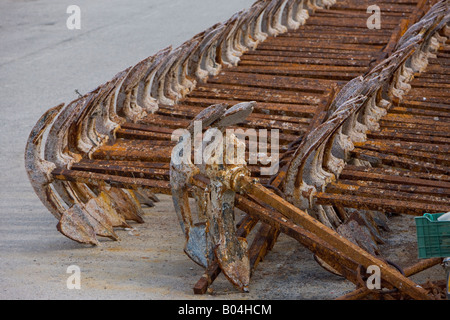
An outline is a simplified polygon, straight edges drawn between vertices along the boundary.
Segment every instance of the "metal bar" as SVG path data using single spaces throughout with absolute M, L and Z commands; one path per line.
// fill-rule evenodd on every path
M 416 284 L 405 277 L 382 261 L 369 254 L 353 243 L 345 239 L 333 230 L 325 226 L 304 212 L 300 210 L 282 198 L 278 196 L 271 191 L 256 183 L 250 177 L 243 177 L 238 180 L 240 189 L 256 197 L 261 201 L 263 201 L 281 212 L 285 216 L 318 236 L 329 244 L 334 246 L 344 254 L 366 268 L 372 265 L 379 266 L 382 271 L 383 278 L 397 288 L 411 296 L 411 298 L 428 300 L 430 298 L 425 291 L 417 286 Z
M 442 263 L 442 258 L 433 258 L 431 259 L 427 259 L 419 262 L 414 265 L 404 269 L 405 276 L 410 277 L 419 273 L 425 270 Z M 343 296 L 337 298 L 336 300 L 359 300 L 364 298 L 368 295 L 373 292 L 365 287 L 361 287 Z

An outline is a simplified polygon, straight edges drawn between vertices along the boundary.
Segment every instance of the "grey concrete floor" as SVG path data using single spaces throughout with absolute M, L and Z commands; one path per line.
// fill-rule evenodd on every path
M 0 299 L 330 299 L 345 293 L 354 288 L 350 283 L 324 271 L 313 262 L 311 254 L 290 238 L 283 236 L 254 275 L 249 294 L 237 293 L 222 275 L 214 284 L 212 294 L 200 297 L 192 295 L 192 287 L 204 271 L 188 259 L 182 251 L 184 240 L 173 209 L 170 197 L 162 196 L 158 207 L 147 210 L 145 225 L 137 225 L 135 231 L 119 231 L 121 242 L 107 241 L 95 248 L 74 243 L 56 232 L 56 221 L 35 196 L 24 170 L 23 155 L 27 137 L 38 118 L 48 109 L 62 102 L 69 102 L 77 97 L 75 90 L 85 93 L 108 81 L 118 72 L 170 45 L 176 46 L 217 22 L 226 20 L 234 13 L 252 4 L 253 0 L 137 0 L 123 1 L 115 0 L 77 1 L 58 0 L 0 0 L 0 7 L 0 176 Z M 77 4 L 81 9 L 81 30 L 66 29 L 67 6 Z M 81 290 L 67 290 L 66 282 L 69 275 L 66 271 L 71 264 L 81 268 Z

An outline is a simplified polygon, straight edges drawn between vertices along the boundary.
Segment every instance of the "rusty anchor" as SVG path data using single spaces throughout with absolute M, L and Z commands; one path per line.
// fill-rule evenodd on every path
M 236 193 L 234 184 L 237 178 L 242 175 L 250 176 L 250 172 L 245 166 L 245 158 L 233 159 L 234 155 L 243 143 L 233 134 L 222 138 L 226 128 L 241 122 L 251 114 L 255 102 L 240 103 L 228 109 L 226 105 L 222 104 L 211 106 L 197 116 L 194 120 L 200 122 L 203 127 L 210 127 L 204 136 L 202 150 L 208 149 L 212 143 L 224 147 L 219 150 L 212 150 L 207 158 L 203 159 L 202 163 L 196 166 L 191 162 L 190 150 L 190 143 L 193 130 L 188 130 L 180 138 L 179 144 L 183 144 L 182 150 L 175 147 L 171 160 L 170 173 L 173 201 L 182 228 L 186 237 L 185 251 L 191 259 L 207 269 L 216 259 L 225 275 L 235 286 L 244 291 L 248 291 L 250 279 L 250 265 L 247 241 L 243 238 L 236 237 L 236 223 L 234 215 L 234 206 Z M 206 189 L 200 188 L 193 184 L 193 180 L 196 175 L 203 175 L 208 181 Z M 192 210 L 188 200 L 190 190 L 194 196 L 196 210 Z M 192 216 L 195 211 L 197 218 L 195 224 Z

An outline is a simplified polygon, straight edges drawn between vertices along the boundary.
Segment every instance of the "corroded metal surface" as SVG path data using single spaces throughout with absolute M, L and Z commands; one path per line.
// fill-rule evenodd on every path
M 448 166 L 445 146 L 426 144 L 419 142 L 405 142 L 393 135 L 390 141 L 367 139 L 368 132 L 376 132 L 383 129 L 384 121 L 393 121 L 400 126 L 410 121 L 414 123 L 422 120 L 419 115 L 389 114 L 394 104 L 399 104 L 401 100 L 408 97 L 414 75 L 425 71 L 429 59 L 436 58 L 435 54 L 447 40 L 444 34 L 448 27 L 448 3 L 444 1 L 437 4 L 417 23 L 410 27 L 399 40 L 390 56 L 375 67 L 368 73 L 351 81 L 341 90 L 328 111 L 329 117 L 325 122 L 313 130 L 298 148 L 289 166 L 285 180 L 284 191 L 287 199 L 317 218 L 323 223 L 334 228 L 339 227 L 347 212 L 339 213 L 337 206 L 371 210 L 421 214 L 428 211 L 435 212 L 445 212 L 450 210 L 445 190 L 435 190 L 434 198 L 418 194 L 417 189 L 408 192 L 406 188 L 407 180 L 397 179 L 403 190 L 385 190 L 363 185 L 364 180 L 371 180 L 369 174 L 362 174 L 356 185 L 343 179 L 346 175 L 349 163 L 360 168 L 366 166 L 369 173 L 377 165 L 385 170 L 390 163 L 393 167 L 388 176 L 401 176 L 402 169 L 410 169 L 423 172 L 421 180 L 428 174 L 439 174 L 439 178 L 433 178 L 445 183 Z M 446 132 L 446 119 L 444 111 L 441 117 L 434 118 L 435 123 Z M 436 97 L 443 96 L 441 103 L 447 103 L 444 92 Z M 340 230 L 349 237 L 348 228 Z
M 407 277 L 434 264 L 435 260 L 418 265 L 403 274 L 379 255 L 377 244 L 384 242 L 378 230 L 386 227 L 385 212 L 417 214 L 450 210 L 448 160 L 448 41 L 449 1 L 380 1 L 384 14 L 382 30 L 368 30 L 366 25 L 368 1 L 258 0 L 253 6 L 195 36 L 176 49 L 167 48 L 120 73 L 112 80 L 67 105 L 51 109 L 40 119 L 29 138 L 25 158 L 30 181 L 40 199 L 58 220 L 57 230 L 75 241 L 97 245 L 102 237 L 119 240 L 113 228 L 129 228 L 129 221 L 143 223 L 141 205 L 153 206 L 157 200 L 156 193 L 172 194 L 176 211 L 186 239 L 185 252 L 191 259 L 205 268 L 205 274 L 194 288 L 194 293 L 204 293 L 221 271 L 237 289 L 248 291 L 252 272 L 273 246 L 280 232 L 291 236 L 311 251 L 320 265 L 359 286 L 363 286 L 365 270 L 372 264 L 382 268 L 382 286 L 390 292 L 369 292 L 361 288 L 345 298 L 436 298 L 437 284 L 418 286 Z M 204 161 L 194 164 L 189 157 L 177 148 L 181 142 L 196 138 L 195 122 L 205 128 L 213 128 L 222 133 L 227 129 L 256 129 L 249 139 L 260 138 L 257 130 L 279 129 L 280 169 L 274 176 L 264 176 L 261 169 L 269 165 L 248 164 L 252 152 L 245 152 L 239 164 L 226 162 L 228 154 L 214 155 L 226 164 Z M 248 146 L 232 134 L 223 140 L 224 149 Z M 235 207 L 246 214 L 238 224 L 235 220 Z M 277 142 L 269 137 L 264 145 L 268 151 Z M 174 139 L 173 132 L 184 128 L 181 140 Z

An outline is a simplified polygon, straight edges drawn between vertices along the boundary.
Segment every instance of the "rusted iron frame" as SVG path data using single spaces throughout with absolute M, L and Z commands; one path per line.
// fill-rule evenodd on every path
M 236 206 L 240 209 L 248 213 L 252 216 L 259 219 L 264 222 L 277 228 L 283 233 L 298 241 L 309 250 L 325 260 L 331 266 L 346 276 L 347 279 L 356 284 L 359 283 L 357 278 L 356 271 L 358 264 L 354 261 L 343 255 L 332 246 L 316 235 L 303 228 L 286 217 L 276 210 L 268 206 L 264 203 L 249 195 L 243 196 L 239 194 L 236 198 Z
M 362 153 L 363 157 L 360 156 L 361 151 L 357 148 L 351 152 L 359 155 L 357 158 L 367 160 L 371 162 L 371 159 L 376 159 L 385 163 L 385 161 L 393 162 L 394 164 L 398 164 L 402 167 L 410 167 L 416 171 L 420 169 L 424 172 L 448 173 L 448 169 L 443 166 L 439 166 L 423 162 L 416 161 L 417 156 L 420 156 L 419 152 L 413 151 L 408 150 L 404 152 L 406 158 L 402 160 L 402 159 L 393 155 L 385 156 L 377 152 L 365 151 Z M 439 162 L 445 161 L 445 158 L 439 158 L 439 155 L 431 157 L 426 156 L 430 161 L 427 162 Z M 404 202 L 403 205 L 404 210 L 400 209 L 403 213 L 407 213 L 409 214 L 413 213 L 408 203 Z M 425 210 L 435 212 L 448 211 L 448 207 L 442 206 L 444 207 L 432 209 L 427 209 Z M 331 200 L 326 201 L 322 201 L 323 196 L 326 196 L 326 194 L 318 195 L 319 200 L 320 199 L 319 203 L 326 204 L 330 203 Z M 347 201 L 347 205 L 358 207 L 355 202 Z M 422 212 L 426 209 L 423 208 L 418 211 L 418 213 Z M 376 205 L 373 209 L 377 209 Z M 355 144 L 356 147 L 359 144 Z M 370 154 L 373 154 L 371 158 Z
M 268 227 L 267 225 L 261 227 L 262 236 L 260 237 L 264 239 L 259 240 L 261 244 L 259 249 L 255 248 L 249 252 L 251 253 L 254 252 L 256 256 L 252 257 L 251 255 L 252 270 L 255 269 L 259 261 L 263 259 L 268 252 L 274 245 L 277 240 L 278 235 L 280 231 L 275 227 Z M 318 111 L 313 118 L 307 131 L 307 133 L 311 131 L 315 126 L 323 122 L 327 111 L 337 93 L 337 86 L 334 85 L 331 89 L 328 97 L 323 99 Z M 272 179 L 266 187 L 272 188 L 280 194 L 283 194 L 279 188 L 283 181 L 284 176 L 287 169 L 287 164 L 274 176 L 276 179 Z M 285 160 L 286 154 L 289 153 L 289 148 L 286 153 L 284 153 L 281 161 Z M 292 151 L 295 145 L 295 144 L 291 144 Z
M 52 163 L 53 168 L 69 166 L 109 139 L 121 121 L 110 102 L 114 90 L 126 74 L 126 71 L 119 74 L 111 81 L 72 103 L 65 108 L 61 108 L 53 123 L 48 122 L 41 129 L 41 136 L 39 140 L 33 139 L 28 141 L 27 146 L 35 149 L 38 153 L 34 155 L 34 160 L 27 151 L 25 159 L 27 170 L 31 169 L 30 162 L 37 161 L 46 164 Z M 65 181 L 54 179 L 52 172 L 48 171 L 46 175 L 46 181 L 42 181 L 40 188 L 44 188 L 46 193 L 46 201 L 50 202 L 49 209 L 56 208 L 56 212 L 51 211 L 59 221 L 57 228 L 66 236 L 76 241 L 85 243 L 98 244 L 97 236 L 107 237 L 118 241 L 112 227 L 129 227 L 125 220 L 133 220 L 142 224 L 141 212 L 137 205 L 138 200 L 134 192 L 120 192 L 110 189 L 108 193 L 115 194 L 118 198 L 113 209 L 112 198 L 100 190 L 95 190 L 81 182 Z M 43 151 L 42 148 L 42 136 L 45 131 L 49 132 Z M 131 209 L 120 206 L 117 201 L 124 203 Z M 42 165 L 39 170 L 43 171 L 47 169 Z M 106 108 L 99 113 L 99 107 Z M 40 172 L 33 172 L 30 178 Z M 96 127 L 96 123 L 104 128 Z M 120 209 L 120 213 L 115 210 Z M 134 213 L 130 211 L 136 209 Z M 40 126 L 39 122 L 36 129 Z
M 383 261 L 371 255 L 353 243 L 345 239 L 333 230 L 325 226 L 321 223 L 282 198 L 255 182 L 252 178 L 241 175 L 236 183 L 238 189 L 250 195 L 254 196 L 261 201 L 269 205 L 300 226 L 316 235 L 331 246 L 336 248 L 341 254 L 353 260 L 365 268 L 374 265 L 379 266 L 382 271 L 382 278 L 401 291 L 415 299 L 429 299 L 427 294 L 413 282 L 406 278 L 396 270 Z
M 428 269 L 442 263 L 442 258 L 434 258 L 423 260 L 403 270 L 406 277 L 410 277 Z M 358 300 L 363 299 L 372 292 L 375 290 L 370 290 L 365 287 L 361 287 L 343 296 L 337 298 L 336 300 Z
M 289 166 L 289 164 L 292 159 L 297 147 L 302 141 L 310 133 L 319 125 L 323 123 L 327 116 L 328 110 L 332 103 L 335 98 L 338 91 L 337 85 L 333 85 L 328 94 L 327 98 L 322 99 L 322 102 L 318 105 L 318 109 L 311 121 L 311 122 L 304 136 L 301 137 L 295 141 L 291 142 L 288 147 L 288 151 L 284 152 L 280 160 L 280 168 L 279 172 L 271 178 L 269 184 L 279 190 L 284 181 L 285 176 Z
M 177 51 L 171 52 L 171 48 L 165 49 L 153 57 L 147 58 L 133 68 L 128 69 L 121 73 L 112 81 L 80 98 L 72 103 L 62 111 L 50 130 L 49 137 L 52 139 L 47 139 L 47 156 L 58 158 L 60 153 L 64 153 L 67 148 L 74 153 L 65 157 L 78 156 L 70 161 L 76 162 L 80 156 L 78 153 L 79 147 L 77 138 L 82 137 L 86 130 L 91 130 L 87 126 L 90 121 L 91 110 L 98 107 L 104 107 L 108 110 L 111 123 L 121 124 L 125 121 L 118 114 L 124 115 L 130 120 L 134 122 L 146 113 L 137 103 L 145 104 L 150 111 L 154 110 L 157 99 L 147 96 L 139 101 L 142 95 L 138 93 L 139 89 L 151 88 L 152 93 L 162 94 L 159 100 L 164 99 L 167 93 L 166 78 L 160 78 L 167 74 L 166 68 L 171 67 L 172 59 L 177 53 L 180 58 L 185 54 L 184 50 L 190 46 L 192 42 L 187 42 Z M 66 202 L 71 203 L 70 189 L 71 185 L 60 180 L 53 183 Z M 61 159 L 55 167 L 70 167 L 71 162 L 66 163 L 66 159 Z M 204 32 L 193 40 L 206 41 Z M 67 146 L 63 146 L 64 139 L 68 140 Z M 114 136 L 117 127 L 109 135 Z M 219 26 L 219 24 L 210 29 L 210 32 Z M 59 217 L 61 213 L 55 212 L 55 216 Z M 120 84 L 119 92 L 115 91 Z M 141 81 L 144 76 L 145 84 Z M 153 74 L 155 79 L 150 79 Z M 57 201 L 55 196 L 52 201 Z M 160 90 L 164 84 L 164 90 Z M 153 80 L 153 84 L 148 82 Z M 85 195 L 80 195 L 83 199 Z M 116 93 L 118 96 L 116 102 Z
M 450 205 L 450 199 L 448 199 L 443 196 L 439 197 L 434 195 L 427 194 L 427 195 L 418 194 L 413 198 L 411 197 L 411 193 L 409 192 L 396 191 L 391 189 L 389 194 L 385 195 L 386 191 L 385 189 L 381 189 L 370 187 L 360 186 L 350 183 L 343 183 L 339 182 L 331 184 L 327 188 L 327 192 L 347 194 L 354 195 L 358 195 L 358 194 L 375 197 L 384 196 L 388 199 L 409 200 L 414 199 L 420 202 L 430 204 L 437 203 L 440 201 L 444 204 Z
M 371 150 L 366 146 L 361 147 L 356 147 L 349 153 L 354 157 L 368 162 L 374 165 L 384 164 L 395 165 L 415 171 L 441 174 L 448 175 L 450 171 L 447 166 L 448 161 L 445 155 L 431 154 L 412 151 L 398 148 L 391 151 L 384 152 L 381 150 Z M 401 154 L 394 154 L 399 153 Z
M 98 180 L 103 180 L 101 179 L 100 179 Z M 92 181 L 90 180 L 89 180 L 87 181 Z M 56 172 L 57 174 L 57 171 Z
M 383 80 L 391 79 L 393 76 L 393 81 L 398 84 L 399 78 L 398 72 L 404 72 L 403 67 L 404 62 L 410 57 L 412 56 L 415 51 L 415 49 L 410 42 L 406 47 L 403 40 L 402 46 L 403 47 L 399 49 L 381 64 L 376 67 L 369 73 L 364 76 L 369 79 L 374 76 L 376 72 L 385 71 L 381 68 L 388 66 L 387 70 L 391 68 L 389 77 Z M 313 183 L 313 188 L 309 187 L 310 191 L 309 192 L 313 191 L 314 187 L 322 188 L 330 181 L 326 179 L 331 179 L 334 177 L 328 178 L 326 173 L 322 168 L 322 164 L 318 164 L 318 168 L 312 173 L 312 177 L 309 178 L 313 180 L 307 183 L 309 184 Z M 299 178 L 299 174 L 303 171 L 301 167 L 297 172 L 297 176 L 295 185 L 293 189 L 299 189 L 300 187 L 299 181 L 303 180 Z M 333 167 L 335 166 L 334 162 L 330 168 L 328 164 L 324 166 L 329 168 L 334 175 L 339 175 L 339 169 L 337 173 L 336 170 L 339 167 Z M 400 89 L 393 87 L 386 88 L 384 89 L 395 90 L 399 91 L 406 89 L 402 87 L 408 87 L 405 85 L 400 81 Z M 426 24 L 429 34 L 425 36 L 428 37 L 435 35 L 429 32 L 435 26 L 428 23 L 428 25 Z M 300 199 L 308 197 L 312 197 L 305 194 L 306 190 L 303 190 L 303 195 L 297 195 L 294 197 L 299 197 Z M 317 162 L 318 160 L 320 163 L 322 157 L 319 153 L 313 160 Z M 299 203 L 302 208 L 307 206 L 304 199 L 303 202 Z M 314 174 L 316 178 L 325 179 L 325 180 L 320 182 L 314 180 Z M 305 150 L 305 144 L 299 146 L 298 150 Z M 298 164 L 298 160 L 290 163 L 292 168 L 292 165 L 297 166 Z M 288 196 L 292 191 L 290 186 L 287 191 L 285 186 L 285 192 L 288 192 Z M 323 143 L 316 146 L 319 148 L 316 150 L 321 150 Z M 354 80 L 356 89 L 358 85 L 358 80 Z M 392 95 L 397 96 L 400 92 L 393 92 Z M 306 162 L 309 158 L 305 157 L 309 154 L 305 154 L 307 155 L 303 157 Z M 330 213 L 329 219 L 334 219 L 332 214 Z M 351 140 L 359 141 L 355 139 L 359 139 L 362 137 L 354 137 L 356 138 Z M 316 165 L 313 161 L 310 165 L 314 166 Z M 342 122 L 339 126 L 342 126 L 346 122 Z M 350 86 L 349 86 L 350 91 L 354 89 Z M 422 27 L 423 24 L 419 24 L 419 28 Z M 301 154 L 295 156 L 297 159 Z M 323 160 L 328 160 L 325 156 Z M 353 113 L 349 116 L 353 117 Z M 418 42 L 416 39 L 415 41 L 417 44 Z M 316 184 L 319 182 L 320 186 Z M 386 78 L 389 75 L 385 75 Z M 328 146 L 328 150 L 329 148 L 332 146 Z M 345 161 L 347 159 L 341 159 Z M 396 69 L 391 69 L 394 67 Z M 351 84 L 350 82 L 347 86 Z
M 416 216 L 423 215 L 424 212 L 431 212 L 435 213 L 442 212 L 447 212 L 449 205 L 429 204 L 417 201 L 413 198 L 406 200 L 400 200 L 377 197 L 370 197 L 348 194 L 318 193 L 316 196 L 316 204 L 321 205 L 338 204 L 345 207 L 354 208 L 365 210 L 388 211 L 411 215 Z
M 267 223 L 276 226 L 282 232 L 298 241 L 309 250 L 322 259 L 330 266 L 336 270 L 348 280 L 358 286 L 365 285 L 360 275 L 357 271 L 361 266 L 334 246 L 326 242 L 320 237 L 310 232 L 291 221 L 277 211 L 272 208 L 268 207 L 251 196 L 245 196 L 238 195 L 236 199 L 236 204 L 238 208 Z M 390 285 L 383 280 L 382 282 L 383 286 L 392 289 Z

